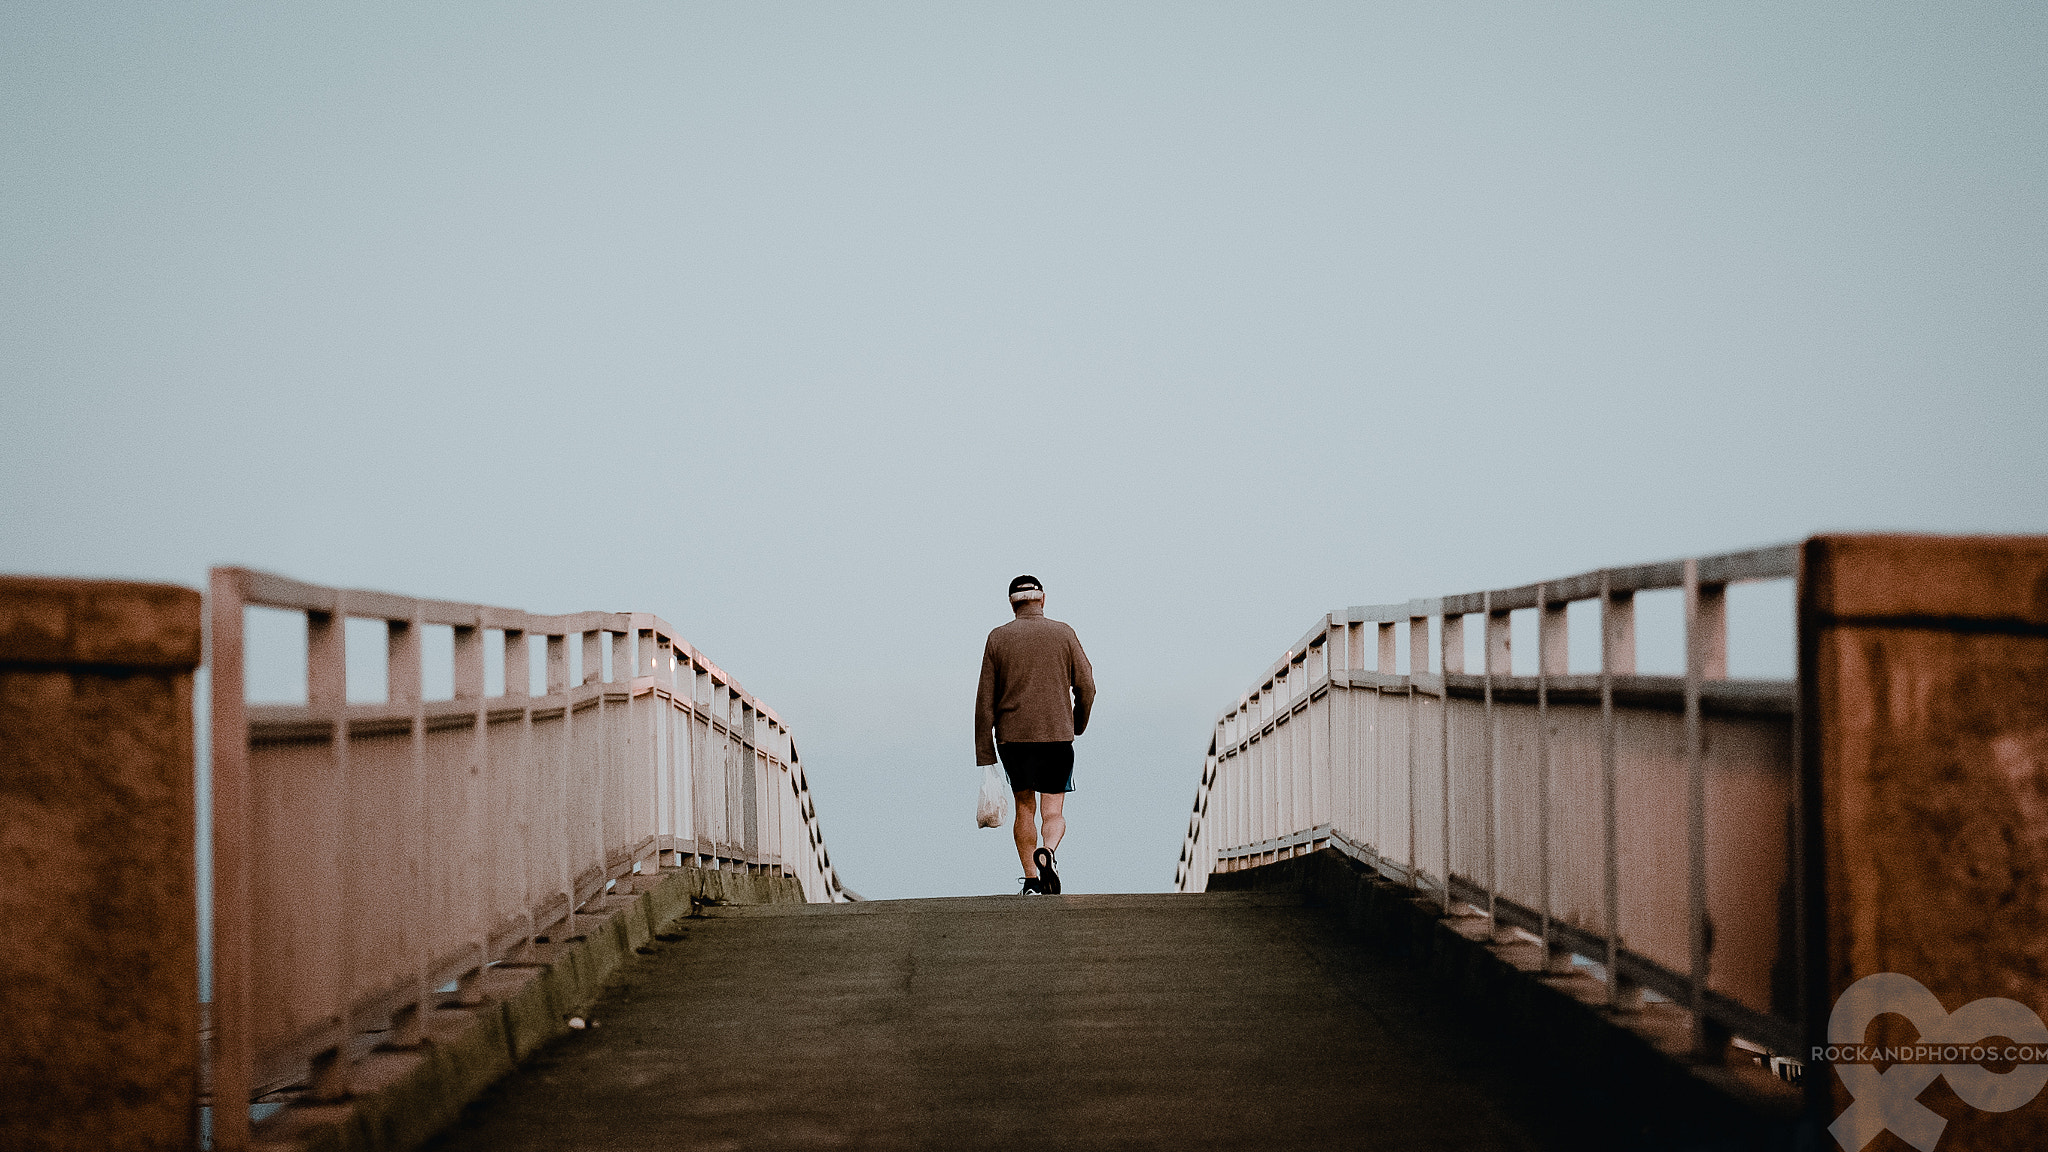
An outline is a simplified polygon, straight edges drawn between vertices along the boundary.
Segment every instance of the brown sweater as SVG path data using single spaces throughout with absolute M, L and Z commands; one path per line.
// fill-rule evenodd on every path
M 990 631 L 985 647 L 976 701 L 975 722 L 977 766 L 997 763 L 996 742 L 1040 742 L 1071 741 L 1085 730 L 1095 693 L 1091 666 L 1072 627 L 1044 616 L 1042 607 L 1033 604 L 1011 622 Z

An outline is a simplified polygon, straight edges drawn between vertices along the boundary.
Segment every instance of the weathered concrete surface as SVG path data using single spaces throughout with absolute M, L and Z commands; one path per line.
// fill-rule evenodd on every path
M 1353 943 L 1339 920 L 1289 892 L 1202 895 L 1003 897 L 722 910 L 686 922 L 686 938 L 629 967 L 593 1012 L 598 1027 L 557 1040 L 499 1086 L 433 1147 L 452 1152 L 531 1149 L 994 1149 L 1273 1148 L 1489 1149 L 1599 1146 L 1599 1118 L 1555 1117 L 1532 1072 L 1542 1060 L 1502 1034 L 1458 1023 L 1418 972 Z
M 430 1043 L 415 1049 L 395 1050 L 381 1045 L 382 1034 L 365 1034 L 356 1046 L 352 1099 L 334 1104 L 293 1103 L 258 1124 L 252 1133 L 258 1149 L 300 1152 L 402 1152 L 415 1147 L 454 1120 L 465 1105 L 549 1041 L 570 1030 L 566 1021 L 587 1010 L 612 974 L 698 905 L 801 904 L 804 896 L 796 878 L 684 867 L 630 877 L 626 887 L 584 906 L 573 936 L 564 937 L 560 920 L 550 927 L 550 938 L 522 963 L 493 966 L 485 975 L 481 1005 L 439 1005 L 424 1027 Z
M 0 1000 L 8 1009 L 0 1038 L 0 1148 L 25 1151 L 193 1148 L 198 1040 L 192 672 L 200 660 L 201 596 L 190 589 L 151 584 L 0 577 L 0 925 Z
M 1483 915 L 1444 916 L 1436 900 L 1379 875 L 1333 848 L 1253 868 L 1210 875 L 1210 891 L 1293 890 L 1328 908 L 1374 949 L 1426 976 L 1433 992 L 1448 997 L 1468 1020 L 1522 1052 L 1526 1059 L 1515 1073 L 1522 1088 L 1540 1091 L 1581 1133 L 1581 1147 L 1607 1143 L 1634 1148 L 1814 1148 L 1819 1127 L 1802 1113 L 1802 1094 L 1733 1047 L 1708 1060 L 1694 1053 L 1690 1015 L 1667 1002 L 1649 1001 L 1625 1012 L 1611 1009 L 1606 984 L 1583 969 L 1551 973 L 1541 946 L 1528 934 L 1494 933 Z
M 1825 964 L 1816 992 L 1822 1025 L 1839 993 L 1861 978 L 1883 972 L 1903 973 L 1929 988 L 1950 1013 L 1981 997 L 2007 997 L 2048 1016 L 2048 537 L 1818 537 L 1806 543 L 1801 591 L 1802 663 L 1809 773 L 1816 783 L 1826 915 Z M 2010 1113 L 1983 1112 L 1968 1106 L 1941 1079 L 1920 1100 L 1949 1121 L 1942 1148 L 2048 1148 L 2048 1093 Z M 1872 1044 L 1910 1042 L 1918 1033 L 1902 1016 L 1886 1015 L 1867 1031 Z M 1849 1105 L 1849 1095 L 1837 1078 L 1824 1077 L 1834 1091 L 1831 1114 Z

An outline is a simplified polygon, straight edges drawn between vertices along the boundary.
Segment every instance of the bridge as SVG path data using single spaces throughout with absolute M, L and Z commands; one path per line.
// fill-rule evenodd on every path
M 1523 586 L 1328 612 L 1221 711 L 1209 736 L 1170 894 L 864 901 L 837 874 L 794 736 L 778 714 L 655 615 L 595 612 L 561 616 L 318 586 L 246 569 L 216 569 L 209 589 L 20 578 L 0 580 L 0 734 L 7 758 L 5 985 L 15 1027 L 0 1045 L 0 1145 L 12 1148 L 1111 1147 L 1820 1147 L 2025 1148 L 2048 1144 L 2048 1104 L 2019 1091 L 2031 1058 L 1938 1064 L 1904 1100 L 1859 1103 L 1887 1061 L 1815 1061 L 1816 1048 L 1922 1040 L 1990 999 L 2048 1010 L 2048 585 L 2048 539 L 1834 536 L 1771 549 L 1601 570 Z M 1728 589 L 1759 580 L 1796 587 L 1796 676 L 1775 681 L 1728 677 Z M 245 627 L 280 612 L 303 643 L 303 700 L 250 703 Z M 1639 673 L 1635 606 L 1652 594 L 1676 594 L 1684 622 L 1680 673 Z M 208 672 L 211 819 L 194 808 L 194 672 Z M 1843 994 L 1886 972 L 1919 983 L 1935 1000 L 1845 1012 Z M 200 1000 L 200 845 L 211 846 L 210 1000 Z M 2018 1016 L 1968 1040 L 2048 1041 Z M 1574 666 L 1573 621 L 1597 631 L 1595 668 Z M 1537 639 L 1533 667 L 1514 661 L 1518 619 Z M 351 683 L 369 643 L 382 686 Z

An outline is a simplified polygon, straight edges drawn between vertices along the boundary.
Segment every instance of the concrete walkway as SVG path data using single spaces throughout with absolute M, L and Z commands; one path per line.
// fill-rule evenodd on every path
M 432 1147 L 450 1152 L 605 1149 L 1017 1149 L 1256 1148 L 1481 1149 L 1563 1147 L 1519 1058 L 1452 1016 L 1419 975 L 1348 942 L 1329 916 L 1288 893 L 970 898 L 821 905 L 712 908 L 623 972 L 591 1015 L 597 1026 L 551 1044 L 488 1095 Z

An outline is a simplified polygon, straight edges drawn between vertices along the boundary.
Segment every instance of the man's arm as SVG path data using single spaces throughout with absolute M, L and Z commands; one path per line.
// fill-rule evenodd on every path
M 1069 628 L 1069 633 L 1072 638 L 1073 658 L 1074 730 L 1077 737 L 1085 731 L 1089 719 L 1096 690 L 1091 666 L 1077 636 Z
M 977 766 L 991 765 L 997 763 L 993 730 L 997 684 L 996 662 L 991 645 L 985 644 L 975 704 L 975 745 Z

